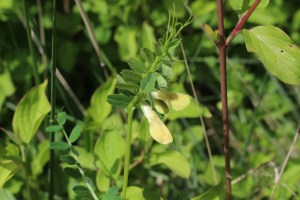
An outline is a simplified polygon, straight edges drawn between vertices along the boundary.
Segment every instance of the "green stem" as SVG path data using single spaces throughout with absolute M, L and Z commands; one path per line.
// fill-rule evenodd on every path
M 35 84 L 36 85 L 38 85 L 40 83 L 40 79 L 38 75 L 38 68 L 36 59 L 33 47 L 33 45 L 31 37 L 31 30 L 29 22 L 29 17 L 27 5 L 25 0 L 22 0 L 22 5 L 25 18 L 26 26 L 26 30 L 28 43 L 31 56 L 32 60 L 32 70 L 34 78 Z
M 131 144 L 131 138 L 132 126 L 133 114 L 135 109 L 136 108 L 131 106 L 128 110 L 128 123 L 127 121 L 128 128 L 126 142 L 125 162 L 124 167 L 124 171 L 123 184 L 122 193 L 121 195 L 122 199 L 125 199 L 126 197 L 127 188 L 128 184 L 129 168 L 130 162 Z
M 56 79 L 55 75 L 56 67 L 56 0 L 53 0 L 53 8 L 52 12 L 53 18 L 53 23 L 52 44 L 51 58 L 50 73 L 50 96 L 51 106 L 50 121 L 50 125 L 53 125 L 55 119 L 56 99 L 56 89 L 55 91 Z M 48 200 L 53 200 L 54 198 L 54 188 L 55 182 L 54 184 L 55 174 L 55 162 L 56 164 L 55 157 L 55 152 L 54 150 L 50 150 L 50 166 L 48 175 L 49 183 L 49 195 Z M 55 141 L 55 133 L 51 131 L 50 135 L 50 139 L 51 143 Z
M 25 167 L 24 170 L 25 184 L 27 192 L 27 197 L 28 199 L 32 199 L 31 196 L 30 183 L 29 185 L 30 181 L 29 179 L 30 169 L 30 163 L 28 162 L 28 158 L 29 156 L 28 155 L 27 148 L 22 145 L 21 144 L 20 148 L 22 159 L 23 162 Z

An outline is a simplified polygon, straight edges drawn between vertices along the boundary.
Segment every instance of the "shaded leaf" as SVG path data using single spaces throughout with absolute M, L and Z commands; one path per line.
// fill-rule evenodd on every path
M 156 76 L 154 73 L 150 72 L 151 73 L 148 73 L 146 77 L 142 79 L 140 87 L 145 93 L 148 93 L 154 91 L 155 88 Z
M 135 72 L 131 70 L 125 70 L 127 69 L 123 70 L 122 69 L 121 73 L 125 81 L 135 83 L 139 83 L 141 81 L 142 77 L 140 73 Z
M 76 168 L 66 167 L 65 169 L 64 167 L 64 172 L 71 177 L 75 178 L 76 179 L 82 178 L 81 177 L 81 175 L 78 169 Z
M 66 154 L 61 156 L 60 155 L 60 159 L 61 161 L 66 163 L 70 165 L 75 165 L 77 163 L 76 160 L 71 156 Z
M 141 49 L 140 53 L 140 57 L 144 60 L 150 63 L 152 63 L 154 61 L 155 57 L 154 53 L 149 49 L 148 48 L 145 48 Z
M 46 127 L 46 132 L 57 132 L 62 130 L 64 128 L 60 125 L 54 125 Z
M 131 68 L 133 70 L 140 73 L 144 73 L 148 71 L 146 66 L 143 62 L 138 59 L 133 57 L 134 58 L 130 58 L 127 62 L 128 64 Z
M 82 196 L 86 196 L 90 194 L 90 193 L 87 187 L 80 185 L 76 185 L 78 186 L 74 186 L 73 189 L 73 190 L 77 195 Z
M 112 94 L 114 95 L 109 95 L 107 99 L 108 103 L 109 103 L 114 106 L 119 107 L 124 107 L 126 108 L 131 101 L 132 101 L 134 97 L 132 96 L 126 96 L 122 94 Z
M 116 86 L 118 89 L 124 90 L 128 90 L 132 92 L 134 92 L 139 89 L 139 86 L 137 84 L 129 83 L 117 83 Z
M 62 126 L 64 125 L 67 119 L 67 115 L 66 112 L 59 112 L 57 115 L 57 119 L 58 123 Z
M 69 144 L 65 142 L 54 142 L 50 144 L 50 148 L 54 150 L 66 150 L 70 148 Z
M 224 181 L 220 181 L 220 183 L 210 189 L 206 192 L 199 196 L 193 198 L 190 200 L 221 200 L 225 199 L 225 192 Z

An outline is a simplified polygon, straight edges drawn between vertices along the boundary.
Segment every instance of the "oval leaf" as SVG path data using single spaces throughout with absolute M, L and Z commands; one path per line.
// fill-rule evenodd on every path
M 64 128 L 60 125 L 54 125 L 46 127 L 46 132 L 57 132 L 63 129 Z
M 13 119 L 13 129 L 15 134 L 19 135 L 22 141 L 27 144 L 29 143 L 43 120 L 49 112 L 51 108 L 50 104 L 45 93 L 47 85 L 47 80 L 45 80 L 44 83 L 32 88 L 21 100 L 17 106 Z
M 179 176 L 186 178 L 190 176 L 191 170 L 190 166 L 188 162 L 185 157 L 182 156 L 179 152 L 175 151 L 169 151 L 171 152 L 162 153 L 158 153 L 156 154 L 152 153 L 150 157 L 150 165 L 164 164 L 165 165 L 175 173 Z
M 86 196 L 90 194 L 90 193 L 87 187 L 80 185 L 76 186 L 75 187 L 74 185 L 73 190 L 77 195 L 82 196 Z
M 50 148 L 54 150 L 66 150 L 70 148 L 68 147 L 70 147 L 68 143 L 64 142 L 53 142 L 52 144 L 51 142 Z
M 71 156 L 66 154 L 67 155 L 62 155 L 60 158 L 61 161 L 66 163 L 70 165 L 75 165 L 77 163 L 75 159 Z
M 132 96 L 128 96 L 121 94 L 115 94 L 113 95 L 109 95 L 107 99 L 108 103 L 109 103 L 114 106 L 118 107 L 122 107 L 126 108 L 131 101 L 132 101 L 134 97 Z
M 71 177 L 75 178 L 76 179 L 82 178 L 81 177 L 81 175 L 78 169 L 69 167 L 65 167 L 67 168 L 64 168 L 64 172 Z
M 249 30 L 244 29 L 243 31 L 245 38 L 246 46 L 248 51 L 255 53 L 257 57 L 261 60 L 264 65 L 270 72 L 272 74 L 277 77 L 282 81 L 289 84 L 298 85 L 300 84 L 300 50 L 284 32 L 280 29 L 276 27 L 272 26 L 259 26 Z
M 12 178 L 12 177 L 21 167 L 21 165 L 19 165 L 13 161 L 11 160 L 2 160 L 0 163 L 0 189 L 4 187 L 3 186 L 8 180 Z
M 78 124 L 72 129 L 69 139 L 69 141 L 72 143 L 76 141 L 78 141 L 76 140 L 80 137 L 82 129 L 80 125 Z

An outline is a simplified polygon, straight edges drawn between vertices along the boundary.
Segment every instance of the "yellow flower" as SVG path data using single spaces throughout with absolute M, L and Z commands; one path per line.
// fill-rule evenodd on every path
M 152 109 L 152 107 L 148 105 L 141 105 L 141 108 L 144 114 L 148 121 L 150 134 L 153 138 L 153 139 L 162 144 L 168 144 L 172 142 L 173 138 L 170 132 L 166 126 Z M 156 91 L 151 93 L 151 96 L 155 99 L 163 101 L 168 107 L 176 111 L 182 110 L 183 109 L 189 105 L 190 101 L 190 96 L 183 94 L 166 92 L 164 91 Z M 165 113 L 166 109 L 163 105 L 156 104 L 156 108 L 158 112 Z

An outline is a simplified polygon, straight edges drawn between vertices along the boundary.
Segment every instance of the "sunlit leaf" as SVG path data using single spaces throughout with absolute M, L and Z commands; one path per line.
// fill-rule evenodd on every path
M 106 176 L 111 176 L 116 179 L 120 174 L 121 170 L 121 159 L 124 154 L 124 141 L 120 133 L 114 130 L 113 130 L 102 133 L 95 146 L 94 152 L 98 157 L 98 161 L 97 159 L 96 164 Z
M 110 113 L 112 108 L 111 104 L 109 104 L 106 100 L 108 95 L 112 94 L 115 88 L 115 87 L 117 80 L 116 78 L 111 78 L 107 81 L 96 90 L 93 94 L 91 100 L 91 105 L 88 110 L 89 115 L 91 116 L 93 120 L 96 124 L 101 125 L 102 123 L 107 117 Z
M 78 124 L 72 129 L 70 136 L 69 137 L 69 141 L 72 143 L 76 141 L 78 141 L 76 140 L 80 137 L 82 130 L 81 126 Z
M 146 189 L 134 186 L 131 186 L 127 188 L 126 199 L 129 200 L 157 200 L 161 199 L 157 193 L 156 191 Z
M 49 160 L 50 154 L 50 144 L 49 140 L 45 140 L 38 144 L 37 153 L 35 156 L 33 156 L 31 163 L 31 168 L 32 174 L 36 176 L 42 173 L 44 167 Z
M 276 27 L 272 26 L 259 26 L 249 30 L 244 29 L 243 32 L 244 33 L 247 50 L 256 54 L 259 59 L 270 72 L 271 73 L 282 81 L 289 84 L 298 85 L 300 84 L 300 50 L 293 42 L 283 31 Z
M 103 173 L 99 171 L 98 170 L 96 177 L 96 183 L 97 187 L 101 192 L 105 192 L 109 189 L 110 185 L 110 181 L 109 177 L 108 177 Z
M 14 174 L 21 168 L 21 165 L 19 165 L 13 161 L 11 160 L 3 160 L 1 161 L 0 162 L 0 189 L 3 188 L 4 184 L 10 179 L 11 179 Z
M 114 36 L 115 41 L 118 43 L 119 48 L 119 54 L 121 59 L 123 60 L 127 60 L 130 58 L 134 57 L 136 54 L 138 49 L 137 44 L 137 34 L 136 30 L 132 27 L 126 26 L 118 26 Z
M 49 112 L 51 108 L 50 104 L 45 93 L 47 85 L 47 80 L 41 84 L 33 88 L 29 91 L 27 93 L 21 100 L 17 106 L 13 119 L 13 129 L 14 133 L 18 134 L 24 143 L 28 144 L 36 132 L 43 120 Z
M 188 161 L 187 161 L 185 157 L 182 156 L 179 152 L 175 151 L 168 151 L 170 152 L 160 153 L 152 153 L 150 156 L 149 164 L 152 165 L 163 164 L 165 165 L 176 174 L 181 177 L 185 178 L 189 177 L 191 172 L 191 168 Z

